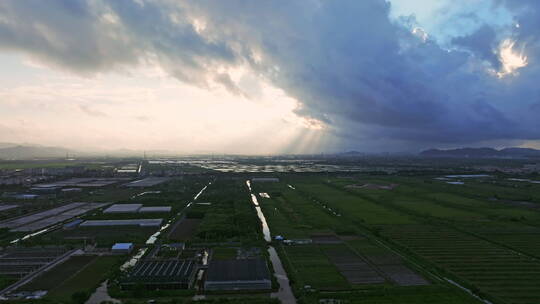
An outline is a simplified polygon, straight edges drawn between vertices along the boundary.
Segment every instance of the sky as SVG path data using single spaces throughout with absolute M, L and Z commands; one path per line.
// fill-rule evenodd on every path
M 2 0 L 0 6 L 0 143 L 27 143 L 91 151 L 110 151 L 118 149 L 174 151 L 178 153 L 263 154 L 335 152 L 353 150 L 368 152 L 413 152 L 432 147 L 540 147 L 540 63 L 540 0 L 356 0 L 230 1 L 116 0 Z

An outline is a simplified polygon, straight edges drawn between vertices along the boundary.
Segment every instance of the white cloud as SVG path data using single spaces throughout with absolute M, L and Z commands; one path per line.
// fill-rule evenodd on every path
M 506 39 L 501 42 L 499 48 L 498 53 L 501 64 L 501 68 L 499 72 L 497 72 L 497 76 L 501 78 L 510 75 L 516 74 L 519 69 L 524 67 L 528 65 L 528 61 L 527 57 L 524 53 L 524 49 L 516 50 L 515 46 L 516 42 L 510 39 Z

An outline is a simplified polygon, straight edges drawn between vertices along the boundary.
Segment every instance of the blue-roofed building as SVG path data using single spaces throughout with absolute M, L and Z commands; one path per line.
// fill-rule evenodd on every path
M 80 225 L 83 221 L 82 219 L 76 219 L 72 221 L 63 225 L 63 229 L 65 230 L 69 230 L 74 229 Z
M 121 254 L 128 254 L 132 251 L 134 247 L 133 243 L 117 243 L 113 245 L 111 249 L 112 253 Z

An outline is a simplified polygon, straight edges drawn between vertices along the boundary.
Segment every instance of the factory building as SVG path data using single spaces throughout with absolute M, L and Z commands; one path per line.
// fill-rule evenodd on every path
M 196 263 L 190 259 L 181 260 L 175 259 L 171 259 L 167 260 L 144 260 L 138 263 L 129 273 L 125 278 L 121 280 L 121 285 L 123 289 L 130 289 L 136 286 L 141 286 L 141 285 L 150 290 L 163 289 L 187 289 L 192 287 L 195 280 L 196 270 Z
M 220 260 L 212 261 L 209 266 L 206 280 L 204 284 L 205 290 L 266 290 L 271 289 L 271 279 L 270 272 L 264 259 L 256 258 L 258 259 Z
M 135 213 L 139 211 L 142 207 L 142 204 L 114 204 L 108 208 L 103 211 L 103 213 L 108 214 L 129 213 Z

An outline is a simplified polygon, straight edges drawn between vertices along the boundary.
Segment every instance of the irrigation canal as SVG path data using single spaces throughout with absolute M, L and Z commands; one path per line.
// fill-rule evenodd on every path
M 268 250 L 269 255 L 274 269 L 274 274 L 280 286 L 278 291 L 271 293 L 271 297 L 277 298 L 284 304 L 295 304 L 296 300 L 292 291 L 287 274 L 284 269 L 281 261 L 274 247 L 270 245 L 272 239 L 268 225 L 263 212 L 258 202 L 256 195 L 252 193 L 251 185 L 249 180 L 247 180 L 246 183 L 250 193 L 252 202 L 254 205 L 258 216 L 260 220 L 262 225 L 264 238 L 267 243 L 269 243 Z

